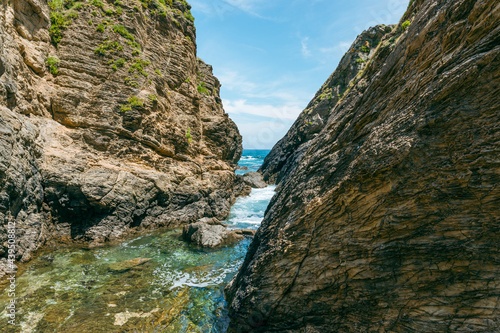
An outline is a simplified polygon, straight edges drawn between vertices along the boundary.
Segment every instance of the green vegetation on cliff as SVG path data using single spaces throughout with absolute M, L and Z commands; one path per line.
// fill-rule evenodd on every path
M 60 62 L 59 58 L 49 56 L 46 61 L 46 63 L 49 67 L 51 73 L 55 76 L 58 74 L 58 67 Z

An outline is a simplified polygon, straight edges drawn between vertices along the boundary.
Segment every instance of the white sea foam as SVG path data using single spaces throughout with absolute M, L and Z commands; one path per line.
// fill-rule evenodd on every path
M 224 280 L 227 275 L 233 273 L 242 262 L 238 261 L 227 266 L 216 269 L 207 269 L 209 270 L 190 273 L 178 269 L 174 269 L 171 265 L 165 264 L 155 270 L 153 274 L 156 278 L 156 283 L 166 288 L 173 289 L 186 286 L 202 288 L 210 286 L 215 286 L 224 283 Z
M 240 159 L 240 161 L 247 161 L 258 160 L 259 158 L 251 156 L 242 156 Z
M 270 200 L 274 195 L 276 186 L 270 186 L 260 189 L 252 189 L 251 194 L 247 197 L 239 198 L 233 206 L 229 217 L 226 222 L 231 226 L 235 228 L 257 228 L 263 220 L 265 211 Z
M 275 185 L 271 186 L 268 186 L 264 188 L 258 189 L 252 189 L 250 196 L 246 198 L 241 198 L 243 199 L 247 199 L 255 201 L 265 200 L 268 201 L 274 196 L 276 187 Z

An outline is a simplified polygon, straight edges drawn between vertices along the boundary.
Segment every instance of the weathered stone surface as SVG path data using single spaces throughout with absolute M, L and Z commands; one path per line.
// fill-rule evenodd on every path
M 7 228 L 9 221 L 16 231 L 17 247 L 15 257 L 16 261 L 22 261 L 30 259 L 32 251 L 36 249 L 38 245 L 46 240 L 51 229 L 49 223 L 49 214 L 42 209 L 43 197 L 43 186 L 41 173 L 36 162 L 42 151 L 35 141 L 39 131 L 28 119 L 0 105 L 0 222 L 0 254 L 3 271 L 7 270 L 6 264 L 7 250 Z
M 211 225 L 221 225 L 219 226 L 227 227 L 228 225 L 221 222 L 219 219 L 215 218 L 209 218 L 205 217 L 205 218 L 200 219 L 196 222 L 198 223 L 199 222 Z
M 144 264 L 152 260 L 150 259 L 152 258 L 134 258 L 136 259 L 127 260 L 113 264 L 109 266 L 109 270 L 113 272 L 125 272 L 135 268 Z
M 232 230 L 237 234 L 251 237 L 255 236 L 257 230 L 251 229 L 234 229 L 236 230 Z
M 196 245 L 209 248 L 213 248 L 233 243 L 241 240 L 245 237 L 242 234 L 232 231 L 221 225 L 209 224 L 202 222 L 195 223 L 184 226 L 183 231 L 183 239 Z
M 230 305 L 231 331 L 236 332 L 495 332 L 500 330 L 500 129 L 500 6 L 496 0 L 476 1 L 462 0 L 444 1 L 416 0 L 393 32 L 382 39 L 365 69 L 353 82 L 353 86 L 329 112 L 326 124 L 305 150 L 293 168 L 282 177 L 278 192 L 270 204 L 261 227 L 253 240 L 241 269 L 225 291 Z M 407 20 L 412 22 L 406 30 L 401 25 Z
M 372 58 L 382 38 L 393 30 L 394 25 L 378 25 L 367 30 L 360 34 L 341 60 L 337 68 L 319 90 L 303 112 L 299 116 L 287 133 L 273 148 L 266 157 L 259 171 L 263 174 L 264 180 L 271 184 L 277 184 L 295 168 L 301 156 L 310 146 L 311 142 L 326 125 L 329 118 L 331 109 L 341 100 L 343 95 L 351 87 L 350 83 L 365 69 L 367 64 Z
M 224 111 L 219 95 L 220 83 L 212 74 L 212 68 L 196 57 L 195 30 L 188 11 L 190 7 L 183 0 L 164 6 L 155 1 L 147 2 L 148 8 L 131 0 L 123 0 L 121 5 L 106 1 L 102 9 L 87 0 L 76 6 L 62 1 L 62 7 L 50 9 L 47 2 L 31 0 L 0 1 L 0 145 L 0 256 L 6 257 L 5 226 L 10 220 L 17 223 L 17 260 L 25 261 L 50 238 L 77 239 L 97 245 L 111 239 L 121 237 L 131 230 L 182 226 L 204 217 L 224 219 L 237 195 L 248 188 L 233 172 L 242 152 L 241 137 L 236 126 Z M 65 17 L 66 25 L 60 27 L 60 42 L 49 33 L 51 12 Z M 49 59 L 58 61 L 51 67 L 45 62 Z
M 240 176 L 243 179 L 244 183 L 252 187 L 253 188 L 262 188 L 267 187 L 267 183 L 263 180 L 263 175 L 257 172 L 249 172 L 245 174 Z

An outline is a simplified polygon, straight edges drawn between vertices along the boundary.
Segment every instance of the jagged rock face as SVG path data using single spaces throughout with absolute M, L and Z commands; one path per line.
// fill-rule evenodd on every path
M 24 117 L 0 105 L 0 218 L 2 222 L 0 234 L 0 256 L 7 256 L 7 232 L 6 227 L 8 222 L 16 222 L 17 249 L 21 259 L 29 259 L 30 253 L 37 249 L 37 244 L 43 243 L 46 239 L 50 216 L 41 208 L 43 203 L 43 190 L 42 179 L 37 160 L 42 151 L 35 143 L 39 130 L 29 122 L 25 121 Z M 5 261 L 0 261 L 0 273 L 6 270 Z
M 242 153 L 241 137 L 236 126 L 224 111 L 219 97 L 220 83 L 212 74 L 212 67 L 196 58 L 195 31 L 189 5 L 184 1 L 85 1 L 81 2 L 24 0 L 12 1 L 2 0 L 0 15 L 0 203 L 1 236 L 5 236 L 4 227 L 9 220 L 17 222 L 18 260 L 28 260 L 32 253 L 50 238 L 75 239 L 98 243 L 122 236 L 132 228 L 173 227 L 193 222 L 203 217 L 224 218 L 239 191 L 247 187 L 234 175 L 234 168 Z M 4 255 L 6 243 L 1 242 L 0 253 Z
M 332 108 L 337 104 L 356 76 L 364 70 L 368 61 L 370 61 L 377 46 L 385 35 L 392 31 L 394 26 L 380 25 L 369 29 L 360 34 L 341 60 L 337 69 L 326 81 L 306 108 L 299 116 L 285 136 L 277 143 L 266 157 L 259 171 L 263 174 L 265 181 L 272 184 L 277 184 L 287 175 L 291 172 L 302 155 L 310 146 L 311 140 L 317 136 L 327 123 Z
M 330 111 L 327 123 L 287 176 L 283 178 L 277 195 L 273 198 L 241 268 L 226 290 L 230 306 L 231 330 L 237 332 L 494 332 L 500 331 L 500 188 L 500 129 L 500 5 L 495 0 L 477 1 L 460 0 L 440 1 L 414 1 L 396 29 L 382 40 L 367 66 L 341 101 Z

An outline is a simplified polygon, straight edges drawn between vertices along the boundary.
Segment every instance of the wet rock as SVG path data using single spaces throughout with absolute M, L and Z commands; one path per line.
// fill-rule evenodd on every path
M 44 262 L 48 264 L 52 263 L 53 262 L 55 258 L 52 256 L 47 256 L 49 255 L 40 257 L 40 261 Z
M 161 310 L 159 308 L 155 308 L 149 312 L 129 312 L 129 311 L 118 313 L 115 314 L 115 318 L 114 325 L 117 326 L 122 326 L 126 324 L 131 318 L 147 318 L 152 316 L 157 312 Z
M 235 233 L 240 235 L 252 237 L 256 235 L 257 230 L 251 229 L 237 229 L 233 230 Z
M 220 225 L 212 225 L 202 222 L 198 222 L 185 226 L 183 229 L 183 239 L 189 242 L 202 247 L 213 248 L 237 242 L 243 239 L 243 236 Z
M 144 264 L 150 261 L 152 259 L 150 258 L 134 258 L 136 259 L 127 260 L 117 263 L 110 265 L 109 270 L 113 272 L 125 272 Z
M 299 148 L 301 157 L 288 157 L 284 154 L 269 155 L 269 165 L 290 165 L 267 169 L 280 184 L 238 273 L 225 290 L 231 319 L 229 332 L 500 332 L 500 239 L 499 224 L 500 106 L 500 21 L 498 0 L 477 1 L 459 0 L 448 1 L 414 0 L 396 28 L 382 39 L 377 47 L 370 46 L 371 62 L 349 83 L 351 87 L 336 104 L 322 110 L 324 127 Z
M 267 183 L 263 180 L 262 174 L 261 174 L 257 172 L 250 172 L 238 177 L 241 177 L 245 183 L 253 188 L 263 188 L 267 187 Z

